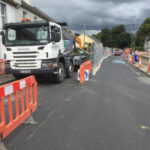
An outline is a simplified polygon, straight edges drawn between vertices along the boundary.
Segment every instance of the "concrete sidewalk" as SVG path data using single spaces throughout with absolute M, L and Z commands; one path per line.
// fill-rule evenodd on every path
M 132 65 L 137 68 L 141 71 L 149 76 L 150 76 L 150 73 L 146 72 L 148 71 L 148 67 L 143 65 L 140 69 L 139 66 L 139 64 L 137 62 Z
M 0 85 L 6 84 L 10 82 L 15 81 L 15 77 L 14 79 L 13 75 L 8 75 L 4 74 L 6 75 L 0 75 Z
M 148 66 L 146 66 L 142 64 L 142 66 L 143 67 L 139 68 L 139 62 L 136 62 L 131 64 L 132 65 L 137 68 L 137 69 L 145 74 L 150 77 L 150 73 L 148 73 Z M 124 60 L 129 63 L 126 59 L 127 58 L 123 57 Z

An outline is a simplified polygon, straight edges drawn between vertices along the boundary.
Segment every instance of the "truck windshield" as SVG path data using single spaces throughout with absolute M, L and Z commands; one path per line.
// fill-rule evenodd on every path
M 18 46 L 35 45 L 44 45 L 48 43 L 48 26 L 42 26 L 38 27 L 16 27 L 12 28 L 14 27 L 8 28 L 6 30 L 6 38 L 5 42 L 6 46 Z

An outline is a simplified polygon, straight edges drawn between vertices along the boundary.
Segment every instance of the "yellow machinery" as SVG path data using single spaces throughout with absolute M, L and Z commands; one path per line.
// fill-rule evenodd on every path
M 83 49 L 81 40 L 78 36 L 74 35 L 75 42 L 76 40 L 79 44 L 79 48 L 82 49 Z

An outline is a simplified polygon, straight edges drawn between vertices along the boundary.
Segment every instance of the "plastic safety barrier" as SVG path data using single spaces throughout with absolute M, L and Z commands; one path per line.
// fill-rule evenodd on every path
M 90 75 L 91 71 L 92 71 L 91 67 L 92 69 L 92 65 L 91 61 L 87 61 L 81 65 L 80 66 L 80 83 L 81 85 L 84 81 L 85 77 L 85 70 L 88 70 Z
M 10 134 L 15 128 L 16 128 L 23 122 L 36 110 L 37 106 L 37 83 L 33 75 L 24 79 L 13 82 L 12 83 L 1 86 L 0 87 L 0 139 L 1 137 L 0 141 Z
M 0 59 L 0 75 L 5 74 L 5 62 L 7 62 L 3 59 Z

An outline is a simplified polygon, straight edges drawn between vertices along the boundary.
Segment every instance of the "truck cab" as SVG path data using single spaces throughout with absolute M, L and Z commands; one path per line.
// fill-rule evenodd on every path
M 13 74 L 16 78 L 22 75 L 27 75 L 31 74 L 38 75 L 53 75 L 57 81 L 58 82 L 62 82 L 66 74 L 69 77 L 71 77 L 73 72 L 73 64 L 71 59 L 70 54 L 65 52 L 64 43 L 61 26 L 59 24 L 52 22 L 21 22 L 19 23 L 13 23 L 7 24 L 4 26 L 5 32 L 4 42 L 6 49 L 5 58 L 7 61 L 5 73 L 6 71 L 6 74 Z

